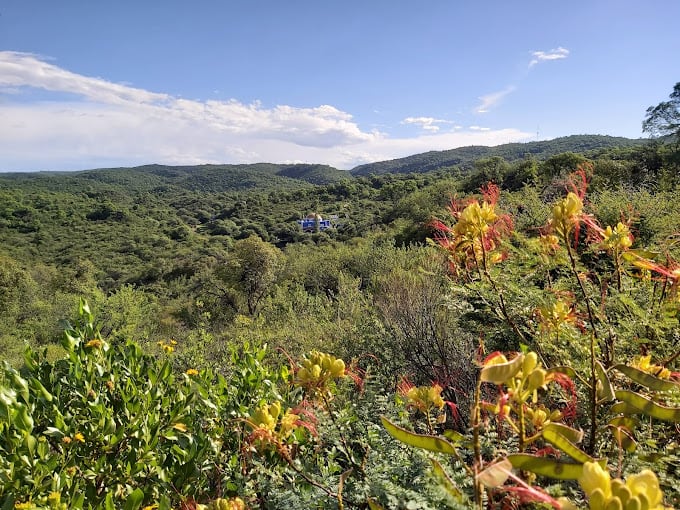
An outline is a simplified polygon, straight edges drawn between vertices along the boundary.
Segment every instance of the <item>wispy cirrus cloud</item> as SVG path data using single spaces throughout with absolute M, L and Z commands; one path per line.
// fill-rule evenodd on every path
M 61 68 L 48 59 L 31 54 L 5 51 L 0 53 L 0 165 L 0 171 L 55 170 L 131 165 L 155 162 L 170 164 L 281 162 L 321 162 L 345 169 L 363 163 L 404 156 L 420 151 L 448 149 L 469 144 L 491 145 L 527 139 L 532 135 L 513 129 L 481 131 L 471 129 L 438 133 L 440 125 L 449 121 L 426 117 L 412 117 L 402 122 L 421 126 L 427 133 L 409 138 L 393 138 L 384 132 L 363 130 L 353 119 L 352 115 L 333 106 L 299 107 L 284 105 L 266 107 L 258 102 L 247 104 L 237 100 L 192 100 L 112 82 L 101 78 L 84 76 Z M 37 101 L 35 91 L 42 91 Z
M 558 60 L 567 58 L 569 55 L 569 50 L 560 46 L 560 47 L 546 51 L 536 51 L 532 52 L 532 59 L 529 63 L 529 68 L 530 68 L 539 63 L 547 61 Z
M 499 104 L 506 96 L 516 90 L 515 86 L 511 85 L 500 91 L 495 92 L 481 96 L 478 99 L 482 102 L 476 107 L 475 112 L 478 113 L 486 113 L 492 108 Z
M 400 124 L 412 124 L 420 126 L 424 130 L 434 133 L 438 132 L 440 128 L 440 124 L 455 124 L 451 121 L 442 119 L 438 119 L 431 117 L 422 117 L 408 117 L 402 120 Z

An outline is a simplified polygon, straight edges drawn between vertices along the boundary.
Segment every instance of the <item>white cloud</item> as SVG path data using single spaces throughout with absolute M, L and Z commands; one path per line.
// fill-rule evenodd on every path
M 475 110 L 476 113 L 484 113 L 488 112 L 491 108 L 495 106 L 506 96 L 516 90 L 516 86 L 508 86 L 503 90 L 485 95 L 478 98 L 481 102 L 481 103 Z
M 34 55 L 0 51 L 0 171 L 81 169 L 108 166 L 123 166 L 150 163 L 179 164 L 277 162 L 294 161 L 324 163 L 341 168 L 350 168 L 358 164 L 394 158 L 431 150 L 442 150 L 465 145 L 492 145 L 528 139 L 533 135 L 515 129 L 463 128 L 455 126 L 456 131 L 438 133 L 436 128 L 445 120 L 423 117 L 413 117 L 402 122 L 421 126 L 429 132 L 412 138 L 391 138 L 386 133 L 362 130 L 350 114 L 329 105 L 306 108 L 281 105 L 268 108 L 257 102 L 246 104 L 234 99 L 226 101 L 209 100 L 205 101 L 190 100 L 72 73 Z M 40 102 L 29 93 L 42 89 Z
M 532 59 L 529 64 L 529 67 L 532 67 L 538 63 L 546 61 L 563 59 L 567 58 L 570 52 L 567 48 L 559 47 L 548 51 L 536 51 L 532 52 Z
M 412 124 L 419 125 L 423 129 L 430 132 L 435 133 L 439 131 L 440 127 L 438 124 L 450 124 L 453 122 L 445 120 L 428 117 L 408 117 L 401 121 L 401 124 Z

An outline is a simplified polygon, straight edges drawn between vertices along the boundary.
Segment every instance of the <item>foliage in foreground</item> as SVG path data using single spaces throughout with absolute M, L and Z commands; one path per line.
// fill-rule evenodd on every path
M 584 170 L 573 177 L 571 191 L 553 206 L 547 225 L 531 239 L 513 231 L 513 219 L 498 209 L 499 190 L 488 186 L 480 199 L 451 202 L 451 220 L 437 223 L 438 243 L 450 261 L 448 286 L 431 287 L 448 296 L 435 304 L 439 310 L 424 309 L 405 288 L 399 297 L 424 315 L 424 324 L 387 303 L 387 295 L 397 296 L 395 282 L 376 282 L 387 291 L 380 308 L 396 330 L 401 328 L 401 346 L 419 383 L 401 382 L 395 407 L 392 389 L 371 376 L 370 367 L 314 350 L 288 367 L 265 362 L 266 350 L 247 343 L 231 349 L 228 363 L 218 372 L 179 364 L 174 341 L 159 341 L 157 356 L 145 355 L 136 343 L 107 338 L 95 327 L 90 309 L 82 303 L 79 320 L 62 338 L 68 358 L 51 362 L 28 350 L 22 371 L 7 367 L 0 397 L 0 494 L 6 507 L 131 508 L 242 504 L 252 508 L 385 508 L 504 507 L 539 504 L 562 508 L 586 502 L 590 508 L 663 508 L 664 500 L 677 504 L 677 428 L 680 421 L 680 392 L 677 371 L 678 267 L 669 256 L 637 247 L 628 218 L 602 228 L 587 211 Z M 458 378 L 463 367 L 448 362 L 457 355 L 451 331 L 484 336 L 463 378 Z M 434 278 L 425 270 L 407 283 L 411 292 Z M 452 316 L 450 323 L 433 321 L 443 309 Z M 485 345 L 518 352 L 485 354 Z M 418 331 L 428 332 L 431 341 L 424 345 Z

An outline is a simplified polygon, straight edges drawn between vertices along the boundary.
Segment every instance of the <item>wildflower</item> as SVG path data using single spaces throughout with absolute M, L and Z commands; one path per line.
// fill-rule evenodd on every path
M 280 402 L 276 401 L 268 405 L 266 404 L 257 408 L 245 422 L 253 429 L 250 439 L 253 442 L 258 441 L 262 444 L 267 445 L 273 445 L 280 449 L 284 448 L 283 441 L 290 437 L 300 426 L 305 427 L 313 433 L 315 432 L 312 424 L 309 424 L 301 420 L 299 412 L 288 409 L 282 413 L 282 407 Z
M 71 443 L 72 441 L 71 437 L 67 436 L 66 436 L 62 438 L 62 443 L 67 445 Z
M 172 424 L 172 428 L 178 431 L 185 433 L 188 431 L 188 427 L 184 423 L 180 422 L 177 422 Z
M 79 432 L 77 432 L 72 439 L 78 442 L 84 443 L 85 442 L 85 438 L 83 434 Z
M 646 356 L 642 356 L 634 361 L 631 365 L 639 370 L 655 376 L 656 377 L 662 379 L 669 379 L 671 376 L 671 371 L 665 367 L 651 363 L 651 354 Z
M 564 198 L 556 203 L 553 207 L 552 215 L 548 225 L 550 231 L 555 232 L 560 239 L 567 243 L 570 236 L 573 234 L 574 246 L 576 245 L 582 224 L 587 226 L 591 237 L 602 238 L 603 230 L 592 216 L 584 212 L 584 201 L 587 185 L 586 171 L 589 166 L 582 166 L 569 176 L 568 184 L 571 189 Z
M 626 250 L 632 246 L 633 238 L 628 226 L 620 222 L 619 222 L 616 227 L 607 226 L 602 233 L 603 240 L 602 241 L 601 246 L 608 251 L 620 252 Z
M 87 348 L 92 348 L 97 349 L 102 348 L 103 344 L 102 340 L 98 339 L 93 339 L 89 341 L 85 344 L 86 349 Z
M 302 360 L 302 367 L 297 371 L 295 383 L 311 392 L 320 393 L 328 393 L 328 385 L 332 380 L 341 378 L 345 376 L 346 368 L 344 361 L 331 355 L 317 351 L 313 351 Z
M 581 477 L 577 480 L 588 497 L 590 498 L 593 493 L 598 490 L 602 492 L 604 498 L 609 498 L 611 495 L 611 482 L 609 472 L 601 467 L 597 462 L 588 462 L 583 465 L 583 471 Z
M 538 308 L 538 312 L 543 328 L 547 330 L 556 330 L 565 324 L 574 324 L 576 321 L 576 315 L 573 303 L 569 304 L 561 300 L 557 300 L 551 306 L 547 305 Z
M 146 506 L 141 510 L 156 510 L 158 508 L 158 504 L 153 504 L 151 505 Z
M 625 482 L 620 479 L 611 480 L 608 471 L 595 462 L 588 462 L 583 465 L 583 473 L 578 480 L 589 500 L 589 509 L 596 510 L 610 508 L 645 508 L 651 510 L 663 510 L 663 496 L 657 476 L 650 470 L 646 469 L 637 474 L 629 476 Z
M 664 508 L 661 504 L 663 499 L 663 495 L 661 491 L 657 477 L 651 470 L 646 469 L 637 474 L 629 476 L 626 481 L 626 485 L 630 490 L 633 496 L 642 500 L 643 496 L 649 503 L 649 509 Z
M 199 374 L 198 370 L 191 368 L 185 371 L 186 375 L 191 376 L 195 376 Z
M 437 219 L 431 225 L 437 233 L 435 238 L 438 244 L 450 253 L 453 267 L 457 261 L 462 261 L 467 265 L 480 263 L 484 264 L 500 262 L 506 258 L 506 254 L 494 252 L 499 246 L 501 240 L 512 228 L 512 219 L 507 215 L 499 214 L 496 210 L 496 205 L 500 192 L 497 186 L 490 183 L 482 189 L 483 201 L 470 200 L 461 211 L 461 204 L 453 200 L 447 209 L 456 222 L 452 228 Z
M 174 352 L 175 348 L 174 346 L 178 343 L 177 342 L 173 340 L 168 341 L 170 342 L 158 341 L 157 344 L 166 354 L 170 354 Z
M 24 509 L 26 510 L 35 508 L 35 505 L 30 501 L 26 501 L 28 502 L 16 502 L 14 506 L 15 509 Z
M 426 414 L 433 409 L 443 409 L 445 402 L 441 396 L 442 386 L 436 383 L 430 386 L 422 386 L 420 387 L 410 386 L 410 388 L 407 383 L 401 387 L 402 394 L 407 400 L 407 406 L 414 408 Z
M 548 254 L 554 254 L 559 247 L 559 239 L 556 235 L 549 234 L 539 236 L 539 242 L 543 253 Z
M 254 426 L 256 428 L 262 428 L 274 431 L 276 425 L 278 416 L 281 410 L 281 405 L 278 401 L 268 405 L 259 406 L 250 417 L 250 421 Z
M 211 502 L 207 505 L 196 505 L 196 508 L 200 510 L 245 510 L 246 507 L 244 501 L 238 497 L 226 499 L 219 498 Z
M 283 416 L 280 421 L 280 425 L 279 429 L 281 437 L 286 438 L 297 428 L 299 420 L 299 415 L 295 414 L 291 410 L 287 410 Z

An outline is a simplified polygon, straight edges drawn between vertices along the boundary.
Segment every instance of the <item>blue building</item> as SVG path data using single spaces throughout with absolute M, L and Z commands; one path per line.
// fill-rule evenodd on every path
M 323 231 L 332 228 L 331 219 L 323 219 L 320 214 L 312 213 L 300 220 L 297 220 L 297 222 L 301 227 L 304 232 L 312 232 Z

